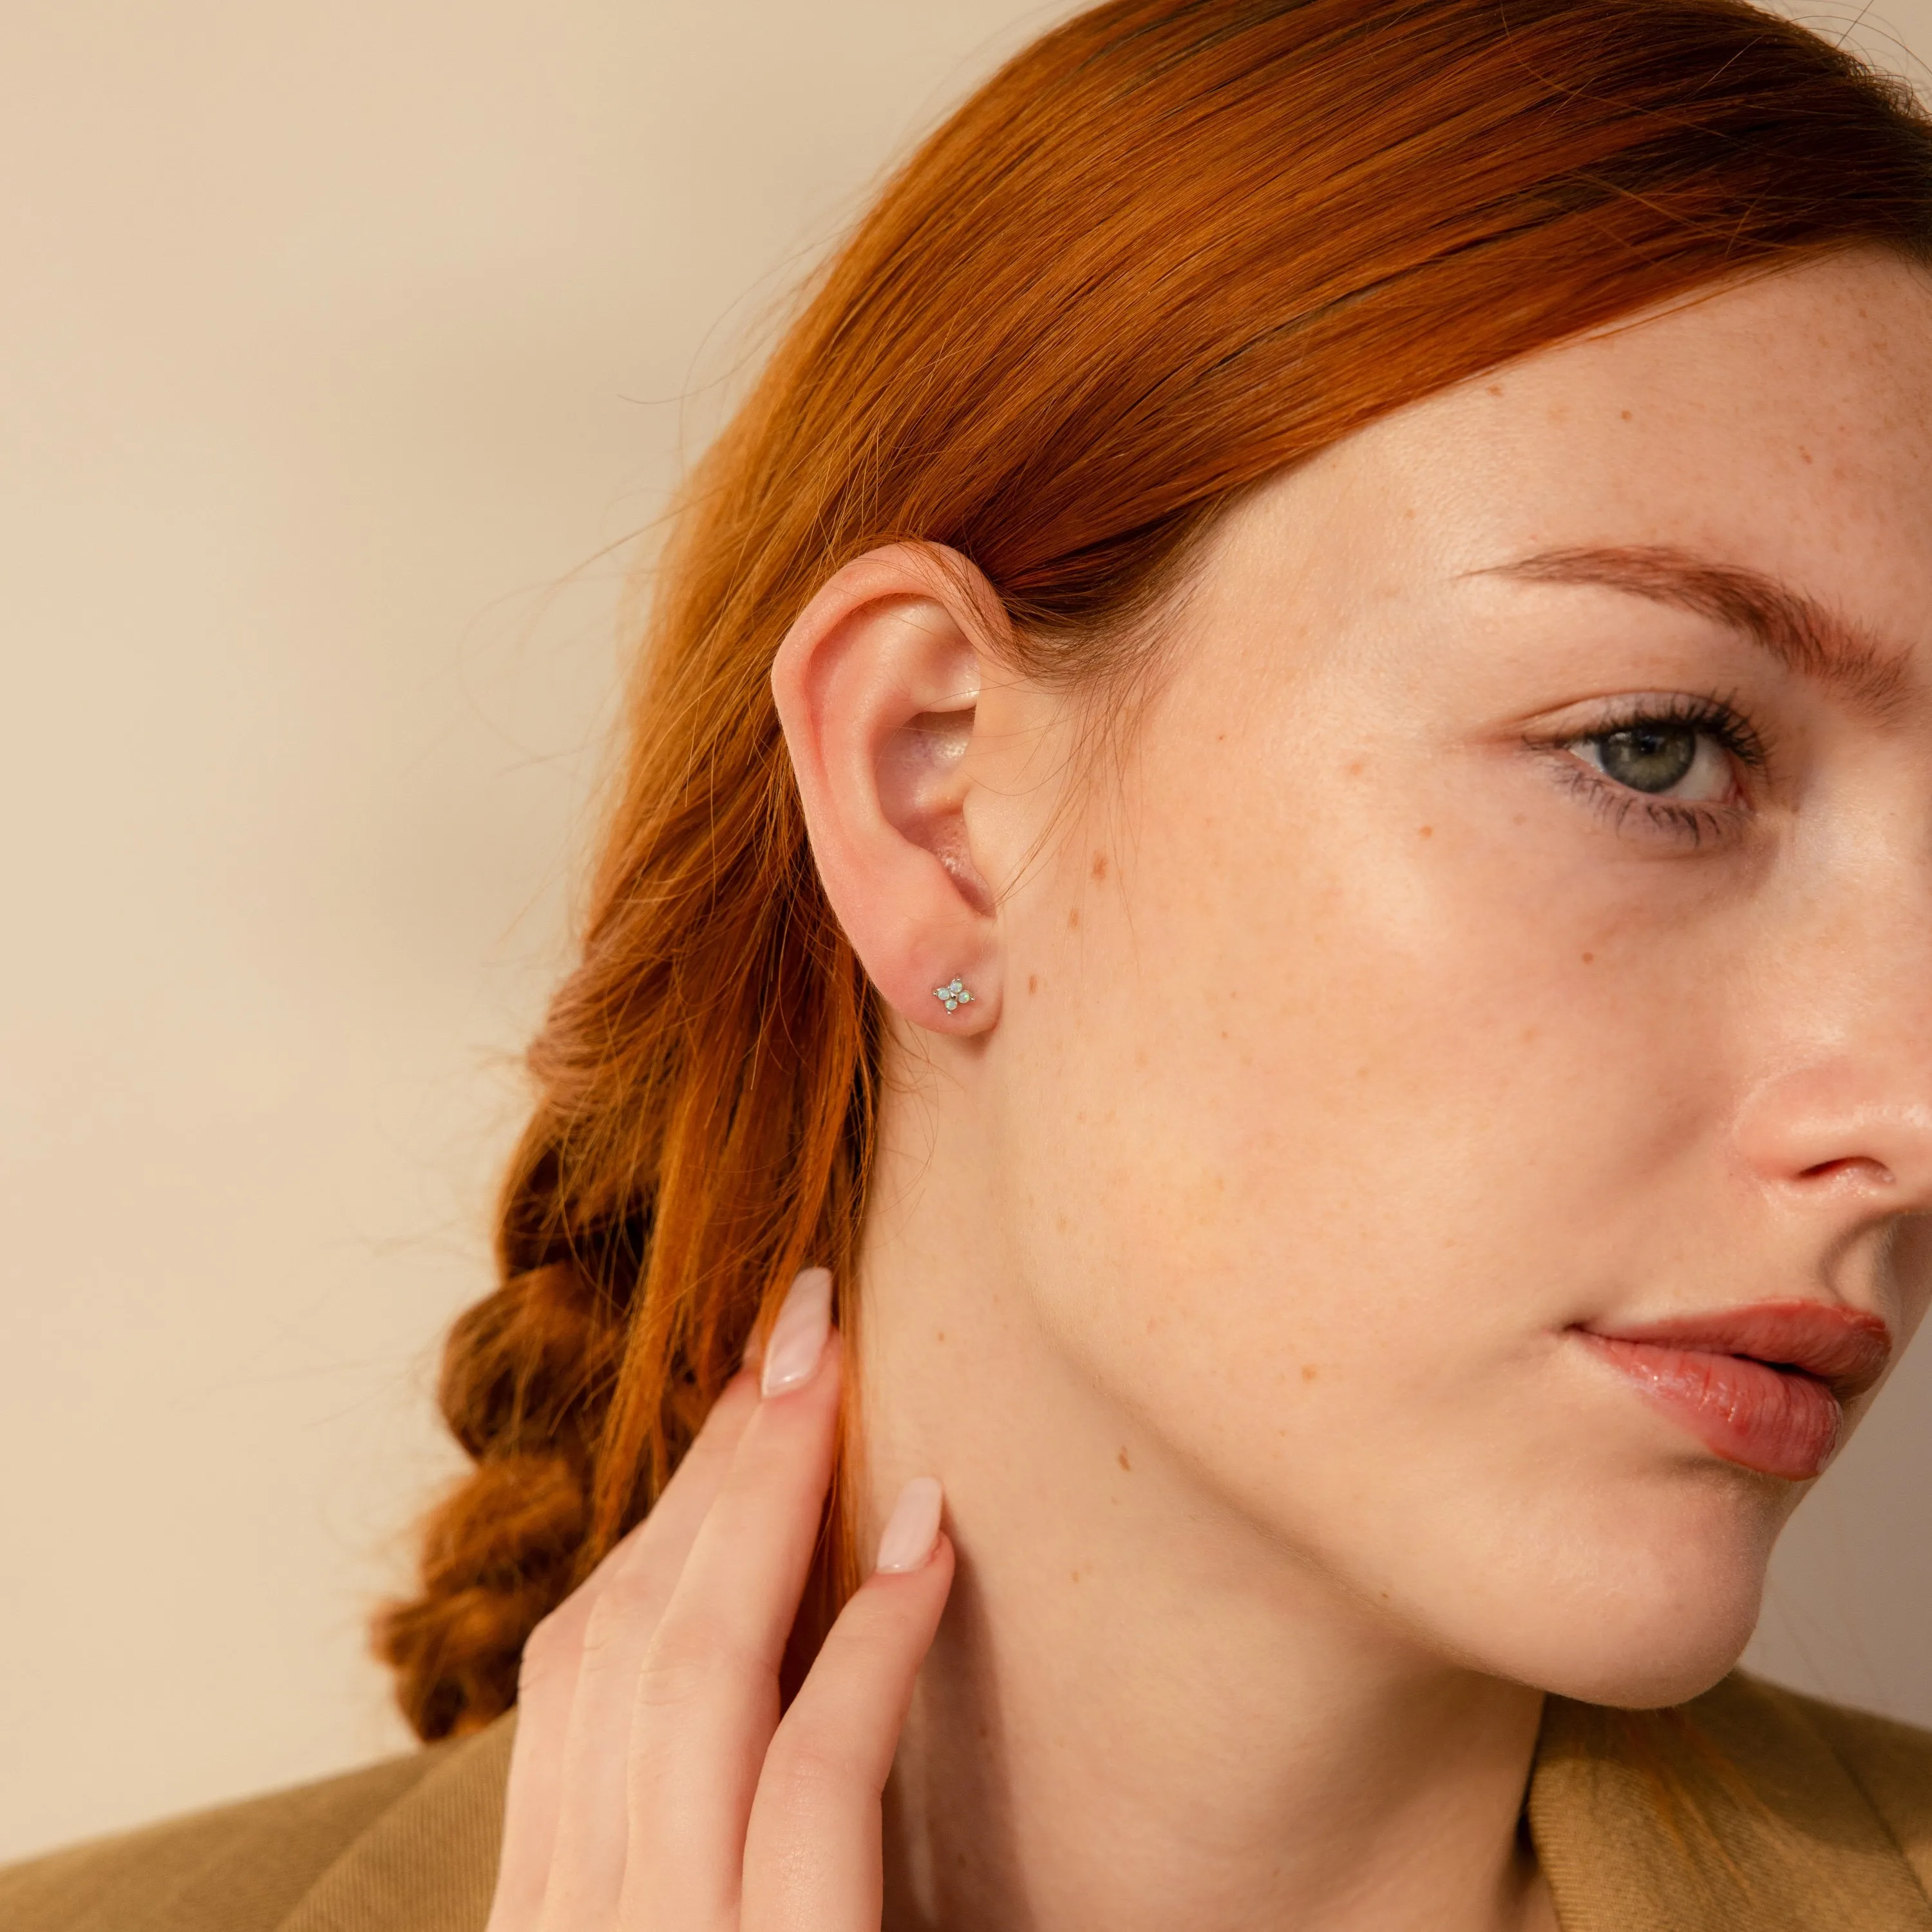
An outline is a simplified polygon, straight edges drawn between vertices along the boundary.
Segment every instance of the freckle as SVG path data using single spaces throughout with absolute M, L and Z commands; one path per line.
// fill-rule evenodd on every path
M 1806 465 L 1811 465 L 1814 460 L 1811 453 L 1800 446 L 1797 450 L 1801 459 Z
M 1038 978 L 1036 974 L 1029 974 L 1027 984 L 1028 994 L 1036 993 L 1038 984 Z
M 1313 1364 L 1304 1364 L 1300 1369 L 1300 1375 L 1304 1382 L 1311 1382 L 1318 1377 L 1318 1366 Z
M 945 1331 L 939 1330 L 936 1332 L 936 1340 L 940 1343 L 944 1343 L 946 1339 Z
M 1426 838 L 1432 836 L 1432 826 L 1424 825 L 1418 828 L 1418 836 Z
M 1360 775 L 1364 768 L 1364 760 L 1357 759 L 1351 763 L 1346 768 L 1348 775 L 1352 776 Z
M 1070 910 L 1067 920 L 1067 925 L 1070 930 L 1078 928 L 1080 922 L 1079 912 L 1077 907 Z
M 1405 520 L 1413 520 L 1417 512 L 1412 506 L 1405 508 L 1403 514 Z
M 1581 955 L 1582 963 L 1590 964 L 1594 962 L 1594 956 L 1593 952 L 1586 952 Z
M 1118 1460 L 1119 1466 L 1123 1471 L 1131 1472 L 1131 1465 L 1126 1449 L 1124 1445 L 1118 1453 Z
M 1105 880 L 1108 875 L 1109 865 L 1105 852 L 1096 852 L 1094 856 L 1091 867 L 1091 877 L 1096 881 Z
M 1492 396 L 1501 396 L 1503 393 L 1503 388 L 1501 384 L 1492 383 L 1486 386 L 1486 393 Z
M 1158 1325 L 1158 1316 L 1149 1316 L 1145 1324 L 1146 1332 L 1150 1334 L 1155 1332 Z
M 1522 1036 L 1522 1043 L 1528 1044 L 1534 1041 L 1537 1036 L 1538 1029 L 1532 1025 L 1525 1028 Z
M 1070 1573 L 1070 1580 L 1076 1585 L 1081 1580 L 1081 1575 L 1079 1571 L 1076 1569 Z
M 1628 422 L 1633 419 L 1633 412 L 1627 408 L 1620 411 L 1621 419 Z

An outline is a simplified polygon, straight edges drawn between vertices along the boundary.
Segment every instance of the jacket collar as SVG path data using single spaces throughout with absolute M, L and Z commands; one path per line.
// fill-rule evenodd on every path
M 1792 1700 L 1736 1674 L 1702 1696 L 1672 1710 L 1629 1713 L 1552 1697 L 1547 1702 L 1527 1804 L 1530 1830 L 1566 1932 L 1932 1932 L 1932 1909 L 1899 1846 L 1840 1758 Z

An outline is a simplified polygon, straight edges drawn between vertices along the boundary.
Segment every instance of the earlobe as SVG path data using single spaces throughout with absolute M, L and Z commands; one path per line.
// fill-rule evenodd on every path
M 998 1018 L 1000 960 L 996 894 L 974 843 L 975 742 L 986 670 L 1002 640 L 998 601 L 963 560 L 930 546 L 904 543 L 868 553 L 837 572 L 801 614 L 777 652 L 771 677 L 815 859 L 832 907 L 871 979 L 903 1018 L 939 1034 L 964 1036 L 988 1032 Z

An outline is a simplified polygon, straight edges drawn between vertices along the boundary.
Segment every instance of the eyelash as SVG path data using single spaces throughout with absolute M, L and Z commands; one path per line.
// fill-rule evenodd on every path
M 1654 700 L 1630 700 L 1586 731 L 1531 741 L 1538 748 L 1568 752 L 1577 746 L 1595 744 L 1624 731 L 1659 727 L 1691 731 L 1714 740 L 1749 771 L 1762 775 L 1768 767 L 1768 755 L 1763 740 L 1746 716 L 1730 700 L 1718 696 L 1678 694 L 1662 704 Z M 1618 782 L 1574 755 L 1562 759 L 1559 778 L 1621 832 L 1632 810 L 1638 811 L 1654 826 L 1698 845 L 1707 835 L 1719 837 L 1734 829 L 1738 816 L 1738 807 L 1654 798 Z

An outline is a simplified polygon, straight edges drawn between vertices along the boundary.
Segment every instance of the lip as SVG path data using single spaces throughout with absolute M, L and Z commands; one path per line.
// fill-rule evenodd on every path
M 1822 1472 L 1842 1438 L 1844 1405 L 1870 1389 L 1881 1377 L 1893 1352 L 1890 1331 L 1877 1315 L 1820 1302 L 1791 1300 L 1626 1325 L 1578 1327 L 1570 1331 L 1717 1456 L 1760 1473 L 1792 1480 L 1808 1480 Z

